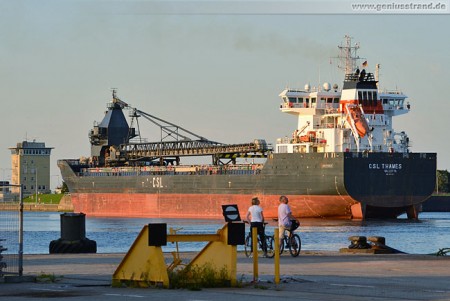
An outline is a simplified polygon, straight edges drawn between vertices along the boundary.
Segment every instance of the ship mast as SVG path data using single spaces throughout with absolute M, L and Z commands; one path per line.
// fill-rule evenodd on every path
M 338 68 L 345 71 L 345 74 L 349 74 L 353 73 L 356 68 L 357 64 L 357 60 L 362 58 L 357 55 L 357 51 L 360 47 L 358 43 L 354 44 L 354 46 L 353 47 L 351 42 L 352 38 L 348 35 L 345 35 L 345 44 L 343 45 L 338 46 L 340 53 L 338 57 L 337 57 L 339 61 Z

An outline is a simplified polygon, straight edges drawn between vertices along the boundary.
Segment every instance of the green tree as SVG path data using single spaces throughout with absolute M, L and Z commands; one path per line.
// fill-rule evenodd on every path
M 449 191 L 449 172 L 446 170 L 437 170 L 437 193 L 448 193 Z
M 67 184 L 63 181 L 64 182 L 62 182 L 61 193 L 65 194 L 63 193 L 68 193 L 69 191 Z

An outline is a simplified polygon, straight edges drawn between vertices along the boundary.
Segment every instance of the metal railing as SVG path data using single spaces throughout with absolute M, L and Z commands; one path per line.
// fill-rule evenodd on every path
M 0 200 L 2 207 L 0 211 L 0 278 L 10 275 L 15 276 L 22 276 L 23 272 L 23 198 L 22 185 L 8 184 L 2 184 L 2 191 L 7 191 L 11 187 L 19 190 L 19 201 L 7 197 L 3 192 L 3 196 Z

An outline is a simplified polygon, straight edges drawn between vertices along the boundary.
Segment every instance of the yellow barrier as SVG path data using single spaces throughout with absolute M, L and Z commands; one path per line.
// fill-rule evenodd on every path
M 113 286 L 129 285 L 137 287 L 147 287 L 153 285 L 169 287 L 168 266 L 167 268 L 161 246 L 149 246 L 148 243 L 149 232 L 147 224 L 141 231 L 114 273 L 112 281 Z M 194 258 L 186 267 L 199 266 L 209 264 L 214 267 L 217 271 L 222 270 L 226 271 L 226 276 L 232 286 L 236 286 L 237 260 L 237 245 L 228 245 L 228 223 L 223 228 L 217 231 L 217 234 L 171 234 L 167 235 L 167 242 L 196 242 L 207 241 L 209 242 Z
M 258 251 L 257 232 L 257 227 L 255 227 L 251 228 L 252 232 L 251 231 L 252 237 L 252 243 L 253 267 L 253 282 L 255 283 L 257 282 L 259 277 L 258 260 Z
M 274 230 L 274 246 L 275 254 L 274 265 L 275 283 L 277 286 L 280 282 L 280 247 L 279 234 L 279 230 L 280 229 L 276 228 Z

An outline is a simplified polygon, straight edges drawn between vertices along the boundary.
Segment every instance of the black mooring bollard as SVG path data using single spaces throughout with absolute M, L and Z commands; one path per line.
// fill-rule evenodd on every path
M 85 213 L 64 213 L 60 215 L 60 221 L 61 237 L 60 239 L 51 241 L 49 245 L 49 253 L 96 253 L 97 249 L 96 242 L 87 238 L 86 239 L 85 218 Z
M 82 240 L 86 238 L 85 223 L 85 213 L 65 213 L 60 216 L 61 239 L 71 241 Z

